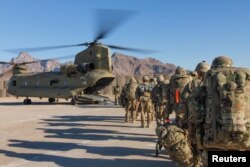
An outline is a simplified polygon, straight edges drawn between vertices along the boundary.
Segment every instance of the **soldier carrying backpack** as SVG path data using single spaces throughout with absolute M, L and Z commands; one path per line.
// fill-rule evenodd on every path
M 196 140 L 198 149 L 203 150 L 202 157 L 204 166 L 207 166 L 207 151 L 213 150 L 226 151 L 239 151 L 250 150 L 250 74 L 250 70 L 245 68 L 239 68 L 233 67 L 233 63 L 231 59 L 225 56 L 221 56 L 214 59 L 210 70 L 206 73 L 203 87 L 198 89 L 199 91 L 198 96 L 192 96 L 190 101 L 193 106 L 193 110 L 196 114 Z

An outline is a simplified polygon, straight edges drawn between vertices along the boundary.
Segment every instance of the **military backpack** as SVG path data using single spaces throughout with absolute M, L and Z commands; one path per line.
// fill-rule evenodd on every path
M 204 120 L 203 129 L 204 131 L 202 136 L 203 144 L 204 148 L 214 148 L 226 150 L 250 150 L 250 69 L 228 67 L 224 67 L 222 68 L 217 68 L 209 70 L 206 75 L 204 84 L 206 93 L 204 115 L 205 113 Z

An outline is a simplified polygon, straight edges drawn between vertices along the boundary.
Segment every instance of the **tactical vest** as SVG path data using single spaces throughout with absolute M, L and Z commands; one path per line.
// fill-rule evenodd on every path
M 219 69 L 212 69 L 208 71 L 206 75 L 204 84 L 206 89 L 205 110 L 205 116 L 203 130 L 204 128 L 204 135 L 202 136 L 203 142 L 203 146 L 206 148 L 213 148 L 227 150 L 250 150 L 250 70 L 241 68 L 223 68 Z
M 139 96 L 141 96 L 150 97 L 150 93 L 152 90 L 152 88 L 150 84 L 142 84 L 138 86 L 139 90 Z

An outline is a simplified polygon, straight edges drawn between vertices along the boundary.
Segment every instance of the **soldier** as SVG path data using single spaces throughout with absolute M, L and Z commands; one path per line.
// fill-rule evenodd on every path
M 198 149 L 202 150 L 202 155 L 203 165 L 207 167 L 207 151 L 211 150 L 224 151 L 229 151 L 250 150 L 250 137 L 249 133 L 250 129 L 249 125 L 250 123 L 250 103 L 248 99 L 250 98 L 250 69 L 232 67 L 233 63 L 229 57 L 221 56 L 214 59 L 210 70 L 206 74 L 204 80 L 204 85 L 196 88 L 190 97 L 189 106 L 192 106 L 192 110 L 195 120 L 196 141 Z
M 152 92 L 152 98 L 154 102 L 155 114 L 157 126 L 158 126 L 163 123 L 163 117 L 164 119 L 163 112 L 164 108 L 166 104 L 166 97 L 164 95 L 164 79 L 163 75 L 159 75 L 157 78 L 157 83 L 154 88 Z
M 191 97 L 194 93 L 195 94 L 197 88 L 203 86 L 204 77 L 206 72 L 210 69 L 210 65 L 207 62 L 203 61 L 199 63 L 198 63 L 196 67 L 194 72 L 192 72 L 192 79 L 185 87 L 181 96 L 182 100 L 181 99 L 180 109 L 181 107 L 185 118 L 181 124 L 183 129 L 187 129 L 188 131 L 188 137 L 191 144 L 192 149 L 195 156 L 194 159 L 196 165 L 201 164 L 201 155 L 200 150 L 197 149 L 197 145 L 195 135 L 196 134 L 194 130 L 195 128 L 196 121 L 194 115 L 192 105 L 188 105 L 189 103 L 190 95 Z
M 191 114 L 189 119 L 189 112 L 188 103 L 189 97 L 195 88 L 196 88 L 203 85 L 204 77 L 206 72 L 210 69 L 210 65 L 205 61 L 201 61 L 203 62 L 198 63 L 195 69 L 196 70 L 190 73 L 190 74 L 192 78 L 188 84 L 185 87 L 181 95 L 181 100 L 182 98 L 179 108 L 180 106 L 180 112 L 183 112 L 184 118 L 182 123 L 181 121 L 182 128 L 187 129 L 188 127 L 188 120 L 193 118 Z M 192 126 L 190 127 L 191 129 L 189 130 L 192 130 Z
M 126 106 L 128 99 L 127 101 L 126 93 L 128 82 L 127 85 L 126 83 L 122 89 L 119 100 L 121 105 L 124 107 L 125 107 L 125 104 Z
M 134 122 L 136 115 L 136 97 L 135 93 L 138 85 L 136 80 L 134 79 L 136 78 L 131 78 L 129 83 L 127 84 L 126 89 L 126 94 L 127 104 L 125 106 L 126 112 L 125 117 L 125 121 L 128 122 L 129 122 L 130 118 L 131 119 L 133 123 Z
M 148 76 L 143 76 L 142 81 L 143 79 L 143 83 L 138 86 L 136 92 L 136 96 L 139 102 L 139 108 L 141 112 L 141 127 L 145 127 L 145 113 L 147 116 L 147 127 L 151 126 L 150 125 L 151 119 L 152 119 L 151 114 L 151 100 L 150 96 L 151 94 L 152 88 L 148 82 L 149 82 L 149 80 Z
M 170 81 L 169 90 L 169 102 L 167 108 L 168 108 L 167 111 L 168 112 L 166 118 L 168 118 L 170 113 L 171 114 L 174 111 L 176 115 L 176 117 L 175 121 L 177 125 L 181 127 L 181 123 L 184 118 L 184 116 L 182 112 L 180 111 L 179 113 L 180 108 L 181 98 L 181 93 L 183 92 L 184 88 L 186 85 L 190 80 L 189 76 L 187 74 L 185 69 L 178 66 L 175 71 L 175 74 L 171 77 Z
M 118 100 L 120 92 L 120 86 L 118 85 L 117 84 L 114 88 L 115 101 L 115 105 L 118 105 Z
M 150 78 L 149 81 L 151 91 L 152 89 L 151 94 L 151 105 L 152 103 L 151 108 L 151 121 L 154 121 L 155 113 L 156 109 L 154 103 L 155 105 L 155 100 L 156 100 L 153 96 L 154 93 L 152 92 L 154 88 L 157 84 L 157 82 L 156 78 Z

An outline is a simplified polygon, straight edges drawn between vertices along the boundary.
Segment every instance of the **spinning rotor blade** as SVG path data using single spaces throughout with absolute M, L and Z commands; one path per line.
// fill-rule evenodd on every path
M 38 60 L 27 62 L 18 63 L 10 62 L 1 62 L 0 60 L 0 64 L 4 64 L 15 65 L 22 65 L 35 63 L 40 62 L 48 61 L 59 60 L 72 58 L 74 55 L 69 55 L 67 56 L 62 56 L 49 59 Z
M 62 56 L 49 59 L 38 60 L 27 62 L 19 63 L 15 63 L 13 64 L 20 65 L 30 64 L 34 63 L 48 61 L 59 60 L 72 58 L 74 55 L 69 55 L 67 56 Z
M 96 11 L 96 13 L 97 31 L 95 36 L 94 41 L 98 41 L 98 40 L 106 38 L 112 31 L 119 26 L 128 19 L 136 13 L 135 11 L 122 10 L 106 9 L 100 9 Z
M 113 45 L 104 45 L 109 47 L 110 47 L 110 48 L 122 50 L 135 52 L 142 53 L 150 54 L 155 53 L 160 51 L 151 50 L 143 49 L 136 48 L 124 47 Z
M 12 64 L 9 62 L 1 62 L 0 60 L 0 64 Z
M 85 46 L 89 44 L 87 43 L 80 43 L 82 44 L 66 45 L 52 46 L 38 47 L 26 48 L 10 49 L 4 50 L 11 53 L 19 53 L 24 51 L 29 52 L 43 51 L 47 50 L 51 50 L 65 48 L 80 46 Z

